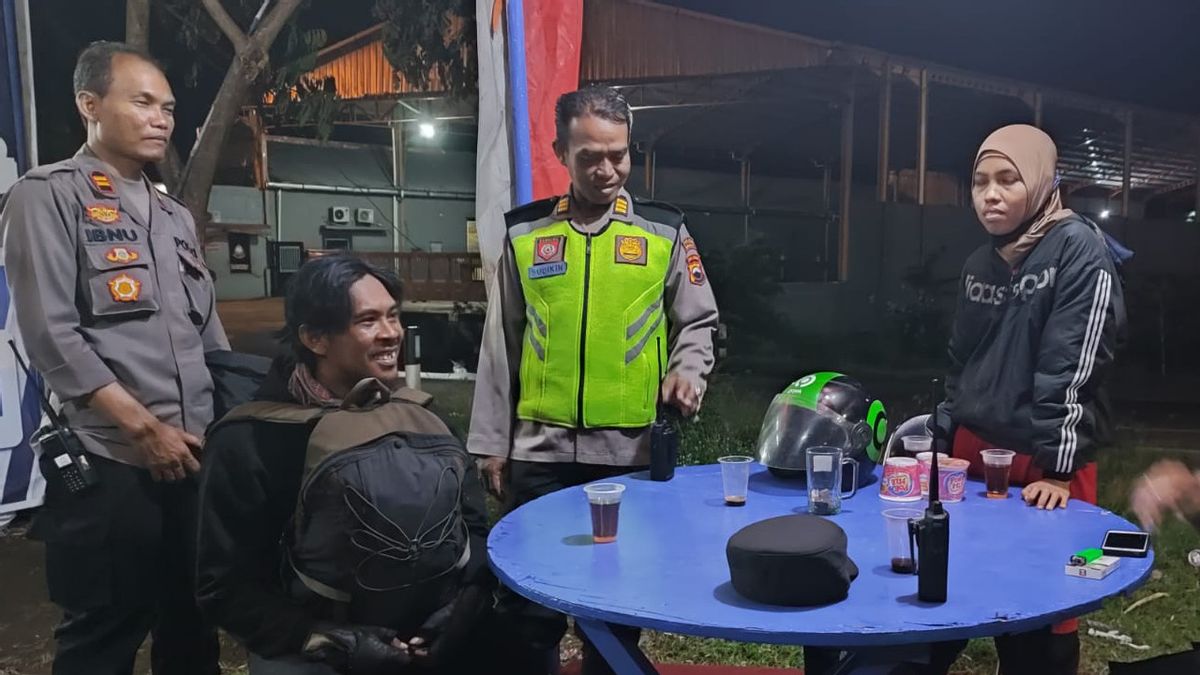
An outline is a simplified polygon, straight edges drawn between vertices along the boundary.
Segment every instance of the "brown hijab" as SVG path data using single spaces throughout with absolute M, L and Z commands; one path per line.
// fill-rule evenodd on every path
M 1028 191 L 1027 203 L 1020 221 L 1023 225 L 1018 228 L 1019 236 L 998 246 L 997 251 L 1010 266 L 1016 267 L 1054 225 L 1075 213 L 1063 207 L 1056 180 L 1057 149 L 1052 139 L 1043 131 L 1031 125 L 1010 125 L 998 129 L 987 137 L 980 147 L 975 162 L 975 168 L 986 156 L 998 156 L 1008 160 L 1016 169 Z

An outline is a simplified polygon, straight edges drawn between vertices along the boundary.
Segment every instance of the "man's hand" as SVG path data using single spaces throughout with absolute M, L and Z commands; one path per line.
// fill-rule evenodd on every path
M 1167 513 L 1174 513 L 1180 516 L 1200 512 L 1200 478 L 1180 462 L 1173 460 L 1156 462 L 1135 485 L 1131 499 L 1131 505 L 1142 526 L 1149 530 L 1155 529 L 1161 522 L 1162 516 Z
M 197 458 L 202 447 L 202 440 L 191 434 L 162 422 L 139 402 L 119 382 L 112 382 L 91 393 L 86 401 L 88 405 L 100 411 L 119 428 L 141 454 L 155 481 L 172 481 L 183 480 L 188 474 L 199 471 L 200 466 Z
M 504 500 L 504 486 L 506 481 L 507 457 L 489 456 L 477 458 L 477 466 L 484 483 L 484 488 L 498 500 Z
M 1058 508 L 1066 508 L 1070 497 L 1069 482 L 1049 479 L 1042 479 L 1026 486 L 1022 492 L 1022 496 L 1029 505 L 1042 509 L 1051 510 Z
M 408 645 L 398 640 L 396 632 L 386 628 L 371 626 L 319 624 L 312 631 L 303 648 L 303 655 L 307 660 L 324 662 L 340 673 L 359 675 L 389 675 L 410 664 L 411 658 Z
M 694 415 L 700 410 L 703 389 L 678 373 L 670 373 L 661 385 L 661 399 L 664 404 L 675 406 L 686 418 Z
M 144 430 L 133 435 L 132 439 L 135 446 L 142 454 L 154 480 L 170 482 L 182 480 L 190 473 L 196 473 L 201 468 L 198 459 L 203 443 L 201 439 L 185 431 L 156 420 L 146 426 Z

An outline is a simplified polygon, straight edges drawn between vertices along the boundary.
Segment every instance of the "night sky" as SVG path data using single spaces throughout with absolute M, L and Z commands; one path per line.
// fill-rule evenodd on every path
M 946 0 L 662 0 L 667 3 L 826 39 L 862 45 L 981 72 L 1013 77 L 1100 96 L 1200 114 L 1200 0 Z M 75 55 L 89 40 L 122 38 L 124 0 L 34 0 L 31 4 L 42 162 L 55 160 L 72 153 L 83 135 L 71 101 L 70 75 Z M 151 50 L 166 62 L 180 101 L 178 141 L 181 149 L 191 144 L 187 130 L 200 124 L 219 80 L 204 77 L 192 89 L 182 83 L 189 56 L 180 52 L 173 35 L 152 34 Z M 313 1 L 301 18 L 304 25 L 326 27 L 333 42 L 370 25 L 372 0 Z M 218 47 L 206 57 L 215 61 L 229 56 Z

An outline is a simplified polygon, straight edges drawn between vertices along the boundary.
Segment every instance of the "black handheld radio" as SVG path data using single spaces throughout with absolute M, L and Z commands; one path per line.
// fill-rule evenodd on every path
M 82 444 L 76 434 L 69 429 L 61 415 L 53 409 L 42 388 L 38 387 L 38 392 L 40 404 L 50 421 L 49 425 L 38 430 L 31 439 L 31 444 L 41 448 L 42 460 L 40 464 L 43 474 L 49 481 L 56 476 L 70 493 L 79 493 L 99 484 L 99 475 L 88 459 Z M 19 366 L 27 378 L 33 378 L 32 374 L 18 351 L 14 342 L 9 339 L 9 345 Z
M 938 425 L 933 424 L 934 439 L 929 480 L 929 502 L 923 517 L 918 520 L 910 521 L 910 547 L 915 543 L 917 550 L 914 559 L 917 563 L 918 585 L 918 599 L 924 602 L 941 603 L 947 600 L 949 541 L 950 526 L 949 515 L 944 509 L 940 499 L 939 459 L 937 450 L 940 431 Z M 936 405 L 939 398 L 938 379 L 932 381 L 934 412 L 936 416 Z
M 656 419 L 651 429 L 650 448 L 651 461 L 650 468 L 650 478 L 655 481 L 668 481 L 673 478 L 678 458 L 678 431 L 673 419 L 673 415 L 668 406 L 664 406 L 660 400 L 657 406 L 657 414 Z M 663 372 L 661 352 L 661 337 L 657 341 L 657 349 L 660 389 L 663 378 Z

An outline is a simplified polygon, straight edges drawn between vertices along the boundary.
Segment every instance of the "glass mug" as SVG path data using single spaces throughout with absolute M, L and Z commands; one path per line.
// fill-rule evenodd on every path
M 844 456 L 841 447 L 818 446 L 806 449 L 806 476 L 809 500 L 808 513 L 815 515 L 834 515 L 840 512 L 843 498 L 851 498 L 856 494 L 858 479 L 858 464 L 854 459 Z M 852 483 L 848 492 L 843 487 L 844 479 L 843 466 L 847 463 L 851 465 Z

